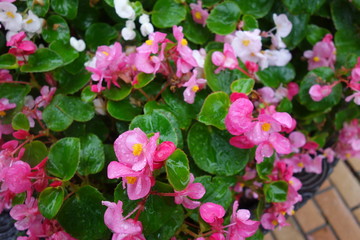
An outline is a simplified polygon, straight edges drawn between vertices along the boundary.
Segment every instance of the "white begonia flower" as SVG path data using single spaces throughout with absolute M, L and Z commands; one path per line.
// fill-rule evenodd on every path
M 103 99 L 101 98 L 97 98 L 93 100 L 94 108 L 95 106 L 95 112 L 100 115 L 106 115 L 106 105 Z
M 134 10 L 129 3 L 129 1 L 127 0 L 114 0 L 114 2 L 115 10 L 118 16 L 125 19 L 135 19 L 135 12 Z
M 122 29 L 121 34 L 124 40 L 133 40 L 136 36 L 136 34 L 134 30 L 126 27 Z
M 71 37 L 70 40 L 70 44 L 76 51 L 81 52 L 85 50 L 86 46 L 85 42 L 81 39 L 77 40 L 75 37 Z
M 232 41 L 231 44 L 237 57 L 238 57 L 244 62 L 248 61 L 257 62 L 258 60 L 257 54 L 261 51 L 262 44 L 261 42 L 260 29 L 256 29 L 252 31 L 236 31 L 235 36 Z
M 285 37 L 289 35 L 292 29 L 292 24 L 288 19 L 286 15 L 284 14 L 276 15 L 278 14 L 273 14 L 273 19 L 276 26 L 277 31 L 276 34 L 277 35 L 280 37 Z
M 273 46 L 278 49 L 285 48 L 286 48 L 286 45 L 285 44 L 282 40 L 280 36 L 276 34 L 276 35 L 271 34 L 271 41 Z
M 6 29 L 14 32 L 19 31 L 21 30 L 22 26 L 22 16 L 18 13 L 16 12 L 17 10 L 16 6 L 11 3 L 7 2 L 0 2 L 0 22 L 2 22 L 5 28 Z
M 262 70 L 268 67 L 269 66 L 284 66 L 289 63 L 292 58 L 292 56 L 290 52 L 286 49 L 282 49 L 278 50 L 266 50 L 261 53 L 258 55 L 260 60 L 259 61 L 259 65 Z
M 139 19 L 139 23 L 142 24 L 149 23 L 150 21 L 149 15 L 145 14 L 142 14 Z
M 11 40 L 11 37 L 18 33 L 17 31 L 8 31 L 6 34 L 6 38 L 7 42 Z
M 23 19 L 22 23 L 22 27 L 26 32 L 35 33 L 41 30 L 42 24 L 42 22 L 38 16 L 34 14 L 31 10 L 29 10 L 28 15 L 26 19 Z
M 141 25 L 140 29 L 141 33 L 144 37 L 149 35 L 150 34 L 154 32 L 154 28 L 152 24 L 150 23 L 145 23 Z
M 87 67 L 96 68 L 97 57 L 96 59 L 95 55 L 93 58 L 84 63 L 84 66 Z
M 135 22 L 131 20 L 127 20 L 129 21 L 126 21 L 126 28 L 133 29 L 135 29 Z
M 196 61 L 198 65 L 198 67 L 203 68 L 204 68 L 204 66 L 206 55 L 205 49 L 201 48 L 200 50 L 193 50 L 192 55 Z

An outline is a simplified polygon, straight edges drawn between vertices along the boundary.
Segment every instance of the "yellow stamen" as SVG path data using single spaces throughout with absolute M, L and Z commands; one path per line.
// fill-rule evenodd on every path
M 203 19 L 202 18 L 202 17 L 201 13 L 197 11 L 196 13 L 195 11 L 195 18 L 199 20 Z
M 147 40 L 145 43 L 150 46 L 153 45 L 153 40 Z
M 244 187 L 246 185 L 243 183 L 239 183 L 240 188 L 241 187 Z
M 195 92 L 197 92 L 199 89 L 200 88 L 196 85 L 192 87 L 192 91 Z
M 182 39 L 181 42 L 182 45 L 185 46 L 189 43 L 188 42 L 186 39 Z
M 133 147 L 133 155 L 135 156 L 139 156 L 142 152 L 143 148 L 142 144 L 136 143 L 138 144 L 134 144 Z
M 278 225 L 279 222 L 275 219 L 276 220 L 272 220 L 271 222 L 274 226 Z
M 6 11 L 6 15 L 11 18 L 15 18 L 15 14 L 14 16 L 13 12 L 8 11 L 7 13 Z
M 261 127 L 263 131 L 267 131 L 266 132 L 270 130 L 271 128 L 271 124 L 269 123 L 263 123 Z
M 301 162 L 300 161 L 297 165 L 297 166 L 302 167 L 304 167 L 304 164 Z
M 242 43 L 244 46 L 248 46 L 250 44 L 250 40 L 243 40 Z
M 109 53 L 105 51 L 102 51 L 103 54 L 107 56 L 109 56 Z
M 126 177 L 127 183 L 132 184 L 134 184 L 136 182 L 137 178 L 135 177 Z
M 291 179 L 289 182 L 290 185 L 293 185 L 294 183 Z
M 319 62 L 320 60 L 321 59 L 317 56 L 316 56 L 314 57 L 313 58 L 314 62 Z
M 282 216 L 283 215 L 286 215 L 286 211 L 281 211 Z
M 351 158 L 351 154 L 350 153 L 346 153 L 345 155 L 347 159 Z
M 28 24 L 29 24 L 33 22 L 33 19 L 30 19 L 25 22 Z
M 290 214 L 290 215 L 294 215 L 295 213 L 295 211 L 293 209 Z
M 0 117 L 2 117 L 6 116 L 6 112 L 4 111 L 0 111 Z

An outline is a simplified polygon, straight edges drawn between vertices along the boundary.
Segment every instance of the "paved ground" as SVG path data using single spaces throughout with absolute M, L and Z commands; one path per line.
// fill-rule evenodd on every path
M 315 198 L 310 201 L 293 216 L 288 220 L 291 226 L 285 227 L 280 230 L 278 229 L 266 235 L 264 240 L 360 240 L 360 159 L 351 159 L 346 162 L 339 161 L 330 177 L 323 185 L 315 196 Z

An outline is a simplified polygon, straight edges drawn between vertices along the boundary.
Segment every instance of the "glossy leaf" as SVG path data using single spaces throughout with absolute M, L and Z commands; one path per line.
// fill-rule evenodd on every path
M 327 1 L 325 0 L 304 0 L 300 1 L 294 0 L 284 0 L 282 1 L 289 11 L 296 14 L 303 13 L 308 13 L 313 14 Z
M 198 167 L 207 172 L 213 174 L 225 176 L 231 176 L 237 174 L 243 169 L 244 169 L 249 159 L 249 151 L 247 150 L 236 148 L 229 144 L 229 139 L 232 137 L 225 131 L 221 131 L 215 128 L 198 123 L 195 123 L 189 131 L 187 142 L 192 157 Z
M 52 0 L 51 2 L 51 6 L 54 11 L 60 15 L 65 17 L 69 19 L 73 19 L 76 17 L 78 9 L 78 0 Z
M 53 76 L 55 80 L 59 83 L 59 86 L 57 90 L 57 93 L 69 94 L 73 94 L 75 93 L 85 86 L 90 80 L 90 78 L 91 74 L 87 71 L 83 69 L 79 72 L 75 74 L 70 73 L 63 68 L 59 68 L 61 69 L 57 69 L 53 72 Z
M 358 106 L 359 105 L 351 104 L 345 109 L 337 112 L 335 116 L 335 124 L 336 130 L 339 130 L 343 128 L 343 124 L 353 119 L 359 118 L 360 116 L 360 110 Z
M 272 202 L 282 202 L 286 201 L 288 189 L 288 183 L 284 181 L 275 181 L 273 182 L 264 184 L 264 192 L 266 201 L 271 203 Z
M 78 138 L 62 138 L 51 146 L 49 153 L 49 158 L 47 162 L 47 169 L 49 173 L 66 181 L 71 179 L 74 175 L 78 166 L 80 158 L 80 142 Z
M 60 40 L 64 42 L 68 42 L 70 38 L 70 31 L 67 23 L 61 16 L 57 15 L 51 15 L 46 21 L 47 25 L 46 26 L 48 27 L 43 28 L 42 33 L 43 38 L 46 42 L 50 43 L 56 40 Z
M 23 65 L 20 69 L 23 72 L 47 72 L 55 69 L 63 65 L 63 61 L 61 56 L 60 56 L 55 52 L 51 50 L 46 48 L 41 48 L 43 49 L 38 49 L 35 54 L 30 55 L 27 63 Z
M 50 4 L 50 0 L 43 0 L 42 3 L 32 0 L 27 0 L 27 7 L 35 14 L 40 17 L 44 17 L 48 11 L 49 9 Z
M 65 42 L 58 40 L 60 41 L 54 41 L 49 45 L 49 49 L 53 50 L 55 52 L 62 58 L 63 64 L 64 65 L 66 65 L 72 62 L 77 58 L 78 58 L 79 54 L 73 47 L 71 47 L 69 43 L 63 43 Z
M 251 30 L 257 29 L 259 28 L 258 23 L 255 17 L 251 15 L 245 15 L 242 18 L 243 23 L 244 21 L 244 25 L 243 29 L 246 31 L 253 31 Z
M 59 187 L 55 188 L 51 187 L 48 187 L 41 192 L 39 198 L 38 207 L 41 214 L 48 219 L 50 219 L 54 218 L 60 209 L 63 203 L 64 197 L 64 192 L 63 188 Z
M 236 0 L 232 0 L 237 3 L 240 8 L 242 14 L 246 14 L 251 15 L 257 18 L 260 18 L 265 16 L 270 10 L 274 2 L 273 0 L 254 0 L 250 1 Z
M 80 188 L 77 192 L 65 201 L 61 209 L 58 214 L 57 219 L 63 228 L 70 234 L 74 237 L 80 240 L 93 239 L 105 239 L 109 238 L 110 234 L 109 230 L 104 223 L 104 214 L 107 206 L 103 206 L 101 202 L 105 200 L 103 196 L 98 190 L 93 187 L 89 186 L 85 186 Z
M 263 162 L 256 164 L 256 168 L 258 175 L 261 179 L 267 180 L 271 180 L 268 177 L 269 173 L 270 175 L 272 171 L 274 166 L 275 154 L 274 154 L 270 157 L 265 157 Z
M 95 112 L 94 107 L 92 103 L 84 103 L 79 97 L 67 96 L 63 96 L 60 100 L 57 105 L 58 108 L 62 110 L 62 111 L 73 119 L 80 122 L 85 122 L 91 120 L 94 116 Z
M 293 49 L 303 40 L 306 35 L 307 31 L 307 27 L 309 20 L 310 16 L 307 14 L 296 15 L 286 14 L 288 15 L 288 19 L 292 22 L 293 25 L 291 33 L 285 38 L 283 40 L 289 50 Z
M 311 24 L 307 26 L 308 32 L 306 36 L 307 41 L 311 44 L 314 45 L 318 42 L 321 41 L 326 34 L 330 33 L 330 31 L 328 29 L 320 27 L 316 25 L 312 24 Z
M 280 112 L 284 112 L 291 113 L 293 108 L 293 106 L 292 101 L 291 101 L 287 98 L 286 97 L 282 99 L 279 104 L 276 108 L 277 111 Z
M 96 97 L 97 95 L 98 94 L 91 91 L 91 87 L 89 86 L 88 86 L 84 88 L 83 89 L 81 92 L 81 99 L 82 101 L 87 103 L 92 102 Z
M 56 95 L 51 102 L 44 110 L 42 116 L 45 123 L 48 128 L 54 131 L 62 131 L 69 127 L 73 121 L 73 118 L 69 115 L 63 112 L 63 110 L 58 106 L 59 102 L 65 97 L 62 95 Z
M 81 151 L 80 160 L 78 168 L 78 172 L 82 175 L 87 176 L 85 175 L 94 174 L 100 172 L 103 168 L 104 167 L 105 159 L 104 150 L 102 142 L 95 134 L 90 133 L 80 138 Z
M 12 122 L 12 128 L 15 130 L 20 130 L 20 129 L 28 131 L 30 128 L 29 120 L 28 119 L 26 115 L 20 112 L 13 117 Z
M 211 125 L 216 127 L 222 130 L 226 129 L 225 125 L 224 120 L 228 112 L 228 108 L 230 107 L 230 101 L 229 97 L 226 93 L 222 92 L 216 92 L 209 95 L 208 96 L 205 100 L 204 104 L 198 116 L 198 120 L 203 123 L 207 125 Z
M 211 33 L 207 27 L 203 27 L 201 24 L 195 23 L 193 19 L 191 14 L 187 14 L 186 19 L 183 23 L 182 25 L 184 34 L 187 39 L 196 44 L 203 44 L 207 42 L 211 37 Z
M 124 99 L 130 94 L 132 90 L 132 86 L 128 84 L 122 84 L 120 88 L 113 86 L 109 89 L 104 90 L 103 93 L 106 98 L 110 100 L 117 101 L 123 100 Z
M 150 83 L 150 82 L 154 80 L 155 76 L 154 74 L 147 74 L 142 72 L 138 74 L 136 80 L 137 78 L 137 82 L 138 83 L 134 84 L 134 88 L 137 89 L 141 88 L 145 86 Z
M 18 67 L 17 61 L 16 57 L 12 54 L 4 54 L 0 56 L 0 69 L 13 69 Z
M 107 106 L 107 110 L 111 116 L 119 120 L 126 121 L 130 121 L 132 120 L 142 112 L 142 109 L 135 105 L 131 103 L 129 99 L 125 99 L 125 100 L 114 102 L 116 101 L 108 101 Z
M 94 23 L 86 30 L 85 35 L 85 40 L 86 44 L 90 49 L 95 50 L 96 50 L 98 46 L 105 45 L 110 45 L 114 39 L 115 40 L 118 36 L 118 31 L 114 28 L 108 24 L 104 23 Z
M 43 142 L 36 140 L 24 145 L 25 150 L 22 160 L 30 164 L 31 167 L 34 167 L 44 159 L 48 154 L 48 150 L 46 146 Z
M 182 150 L 178 149 L 166 160 L 165 165 L 165 167 L 167 175 L 167 177 L 170 183 L 174 188 L 174 189 L 178 191 L 182 190 L 186 188 L 188 184 L 190 179 L 189 164 L 188 159 L 186 155 Z
M 231 84 L 231 91 L 234 92 L 244 93 L 248 95 L 249 94 L 251 93 L 253 89 L 255 84 L 255 80 L 250 78 L 242 78 L 235 81 Z
M 158 0 L 154 6 L 153 11 L 151 18 L 151 22 L 153 23 L 155 27 L 162 28 L 166 28 L 171 27 L 175 25 L 178 25 L 181 21 L 185 20 L 186 14 L 186 10 L 184 5 L 178 3 L 177 1 L 173 0 Z
M 266 86 L 272 87 L 273 88 L 277 88 L 279 87 L 281 83 L 288 83 L 292 81 L 295 77 L 295 71 L 294 67 L 290 64 L 287 65 L 282 67 L 272 66 L 265 69 L 256 73 L 256 74 L 262 83 Z
M 225 2 L 215 6 L 215 8 L 211 11 L 209 16 L 206 22 L 208 27 L 212 32 L 217 34 L 224 35 L 232 33 L 235 29 L 240 17 L 240 10 L 237 4 L 233 2 L 229 1 Z

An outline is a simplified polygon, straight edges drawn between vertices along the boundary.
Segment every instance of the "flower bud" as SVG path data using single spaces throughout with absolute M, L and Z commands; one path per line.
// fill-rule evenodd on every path
M 156 162 L 160 162 L 164 161 L 175 151 L 176 147 L 174 143 L 169 141 L 165 141 L 158 145 L 154 156 L 154 161 Z

